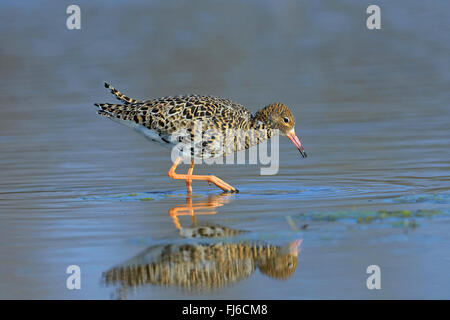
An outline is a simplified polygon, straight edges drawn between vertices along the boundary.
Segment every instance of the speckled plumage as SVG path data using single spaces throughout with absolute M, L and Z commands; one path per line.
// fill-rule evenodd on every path
M 150 100 L 138 100 L 127 97 L 105 82 L 105 86 L 123 104 L 98 103 L 94 104 L 99 108 L 98 113 L 132 128 L 141 133 L 150 140 L 158 142 L 165 146 L 173 147 L 172 156 L 176 156 L 168 173 L 169 177 L 176 180 L 185 180 L 188 194 L 192 193 L 192 180 L 202 180 L 214 184 L 225 192 L 238 192 L 237 189 L 215 176 L 211 175 L 196 175 L 192 173 L 197 159 L 214 158 L 230 154 L 256 145 L 278 133 L 286 136 L 292 141 L 303 157 L 307 156 L 294 129 L 295 121 L 288 107 L 281 103 L 270 104 L 253 114 L 245 107 L 230 100 L 211 96 L 190 95 L 174 96 Z M 181 160 L 186 157 L 190 158 L 191 166 L 186 174 L 179 174 L 175 171 Z
M 150 100 L 142 100 L 130 99 L 105 82 L 106 86 L 123 104 L 113 104 L 107 103 L 95 104 L 99 109 L 98 114 L 117 120 L 138 130 L 152 140 L 170 146 L 183 145 L 185 151 L 188 145 L 190 149 L 190 155 L 201 158 L 220 156 L 248 148 L 261 142 L 271 137 L 274 129 L 286 130 L 294 125 L 294 120 L 288 108 L 280 103 L 272 104 L 259 111 L 254 115 L 245 107 L 228 99 L 209 96 L 189 95 L 173 96 Z M 278 128 L 270 122 L 270 118 L 273 113 L 288 117 L 292 120 L 288 128 Z

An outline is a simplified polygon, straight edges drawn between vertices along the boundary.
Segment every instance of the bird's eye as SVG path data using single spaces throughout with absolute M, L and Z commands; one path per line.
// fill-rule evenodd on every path
M 290 122 L 289 121 L 289 118 L 287 117 L 286 117 L 282 120 L 286 123 Z

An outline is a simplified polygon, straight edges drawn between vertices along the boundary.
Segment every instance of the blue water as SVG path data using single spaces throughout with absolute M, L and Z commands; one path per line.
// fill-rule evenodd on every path
M 82 13 L 82 30 L 70 31 L 65 27 L 66 4 L 53 1 L 43 3 L 7 1 L 1 3 L 0 94 L 2 98 L 0 124 L 0 298 L 63 299 L 198 299 L 304 299 L 357 299 L 450 298 L 450 255 L 450 173 L 449 14 L 448 1 L 378 1 L 382 11 L 382 30 L 370 31 L 365 27 L 366 5 L 357 0 L 303 2 L 291 0 L 279 2 L 267 1 L 226 2 L 186 1 L 78 2 Z M 240 190 L 239 194 L 223 195 L 216 187 L 195 181 L 193 197 L 186 197 L 184 181 L 169 180 L 170 153 L 140 137 L 136 133 L 95 114 L 94 102 L 116 102 L 102 85 L 106 80 L 129 96 L 146 99 L 188 93 L 208 94 L 232 99 L 254 110 L 278 100 L 289 106 L 297 119 L 296 130 L 309 157 L 303 160 L 287 139 L 280 137 L 280 164 L 276 176 L 260 176 L 260 165 L 196 165 L 195 174 L 215 174 Z M 126 273 L 135 285 L 104 281 L 104 274 L 119 266 L 138 266 L 145 268 L 152 263 L 159 268 L 147 283 L 138 282 L 139 274 Z M 382 290 L 367 290 L 367 265 L 379 264 L 382 274 Z M 66 267 L 76 264 L 82 271 L 81 290 L 66 289 Z M 176 281 L 196 273 L 218 278 L 218 286 L 206 281 L 190 282 L 190 289 Z M 156 276 L 178 271 L 170 283 Z M 290 250 L 296 241 L 302 242 L 295 256 Z M 167 254 L 184 246 L 183 254 Z M 249 253 L 251 248 L 262 250 L 257 255 Z M 285 272 L 288 276 L 282 279 L 275 277 Z M 229 275 L 227 282 L 218 275 Z

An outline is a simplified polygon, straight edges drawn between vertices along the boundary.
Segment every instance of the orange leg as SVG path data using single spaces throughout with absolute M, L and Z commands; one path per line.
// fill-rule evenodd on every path
M 192 194 L 192 180 L 190 179 L 186 179 L 186 185 L 188 194 Z M 194 161 L 192 160 L 190 167 L 187 173 L 188 176 L 192 175 L 192 174 L 194 167 Z
M 168 173 L 169 177 L 173 179 L 179 179 L 187 181 L 186 182 L 188 194 L 192 192 L 192 180 L 202 180 L 210 182 L 208 183 L 213 183 L 224 191 L 227 192 L 237 192 L 237 189 L 236 189 L 222 180 L 212 175 L 192 175 L 193 168 L 194 164 L 192 162 L 188 174 L 177 174 L 175 171 L 181 159 L 182 158 L 178 157 L 173 164 Z

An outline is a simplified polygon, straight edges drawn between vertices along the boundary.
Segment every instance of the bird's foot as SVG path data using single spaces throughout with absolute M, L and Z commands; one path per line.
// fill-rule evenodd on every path
M 209 184 L 213 183 L 214 184 L 225 192 L 235 193 L 239 192 L 237 189 L 225 182 L 219 178 L 215 176 L 204 176 L 206 177 Z
M 215 176 L 209 175 L 193 175 L 192 173 L 194 164 L 192 163 L 190 168 L 187 174 L 176 174 L 175 170 L 180 161 L 178 157 L 167 174 L 173 179 L 178 179 L 185 180 L 188 194 L 192 194 L 192 180 L 203 180 L 214 184 L 225 192 L 236 193 L 239 191 L 227 183 L 220 179 Z

